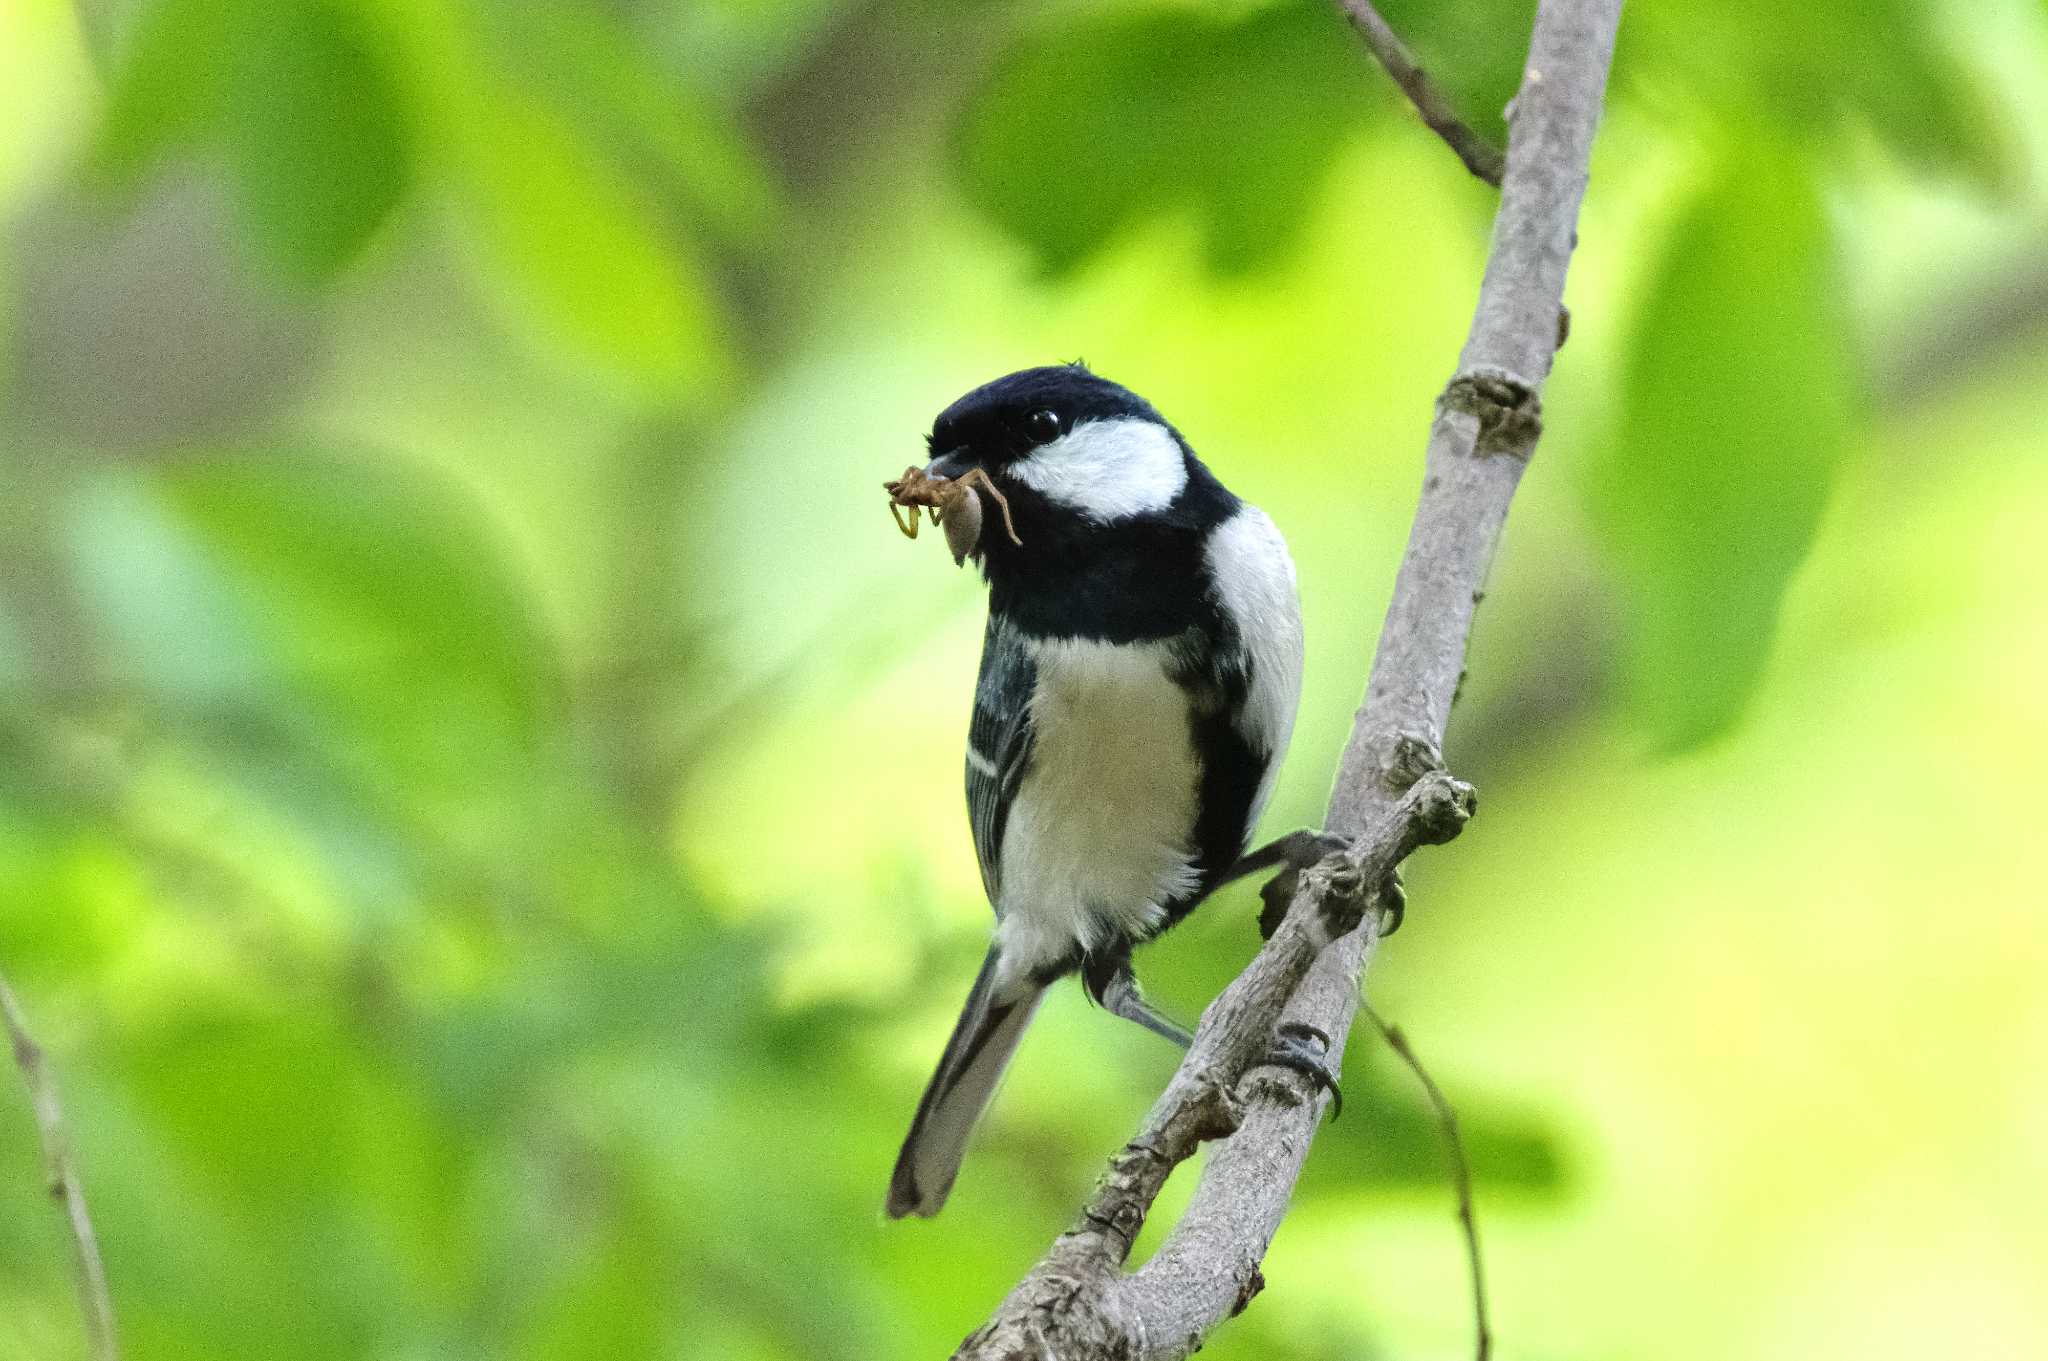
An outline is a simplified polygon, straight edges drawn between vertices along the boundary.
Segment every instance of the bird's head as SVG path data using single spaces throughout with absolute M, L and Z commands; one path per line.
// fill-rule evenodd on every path
M 1012 558 L 1026 563 L 1033 553 L 1051 553 L 1109 527 L 1169 514 L 1201 467 L 1179 435 L 1145 399 L 1077 363 L 1020 370 L 978 387 L 951 404 L 934 420 L 927 473 L 954 480 L 982 469 L 1007 500 L 1022 546 L 1013 546 L 1003 533 L 999 508 L 984 504 L 983 528 L 975 554 L 991 569 Z

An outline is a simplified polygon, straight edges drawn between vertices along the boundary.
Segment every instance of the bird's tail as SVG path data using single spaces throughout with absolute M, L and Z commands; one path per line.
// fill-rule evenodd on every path
M 998 948 L 992 945 L 932 1079 L 924 1093 L 894 1168 L 886 1208 L 889 1217 L 935 1216 L 945 1202 L 963 1158 L 970 1134 L 988 1105 L 1044 993 L 1043 986 L 1025 981 L 1006 987 L 999 997 L 995 981 Z

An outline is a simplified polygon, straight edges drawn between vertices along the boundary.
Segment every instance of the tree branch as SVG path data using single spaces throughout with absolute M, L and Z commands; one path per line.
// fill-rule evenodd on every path
M 71 1235 L 78 1292 L 92 1361 L 116 1361 L 118 1353 L 111 1300 L 100 1253 L 83 1190 L 72 1163 L 58 1093 L 45 1067 L 43 1051 L 30 1034 L 22 1008 L 4 975 L 0 975 L 0 1022 L 4 1022 L 16 1062 L 28 1091 L 44 1154 L 48 1193 L 63 1209 Z
M 1505 160 L 1500 150 L 1462 121 L 1446 96 L 1436 87 L 1408 47 L 1390 27 L 1369 0 L 1338 0 L 1340 8 L 1384 69 L 1413 105 L 1423 122 L 1445 142 L 1474 176 L 1497 189 L 1501 184 Z
M 1563 288 L 1619 18 L 1620 0 L 1540 0 L 1520 91 L 1513 107 L 1502 198 L 1471 332 L 1432 424 L 1421 497 L 1366 689 L 1329 804 L 1327 826 L 1352 844 L 1300 876 L 1285 918 L 1260 954 L 1205 1012 L 1193 1046 L 1135 1138 L 1116 1156 L 1080 1218 L 956 1353 L 956 1360 L 1178 1361 L 1263 1287 L 1259 1264 L 1282 1218 L 1326 1099 L 1290 1070 L 1255 1064 L 1283 1019 L 1330 1035 L 1329 1065 L 1338 1067 L 1379 929 L 1375 905 L 1400 861 L 1415 846 L 1449 839 L 1472 809 L 1470 790 L 1442 772 L 1441 739 L 1462 673 L 1471 623 L 1512 497 L 1541 431 L 1539 393 L 1558 341 Z M 1134 1273 L 1121 1266 L 1169 1172 L 1209 1138 L 1220 1138 L 1186 1212 L 1153 1258 Z

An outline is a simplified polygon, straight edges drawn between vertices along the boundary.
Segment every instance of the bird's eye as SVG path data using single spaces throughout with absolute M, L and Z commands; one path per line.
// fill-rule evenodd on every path
M 1025 424 L 1026 433 L 1035 443 L 1044 444 L 1056 439 L 1063 433 L 1061 419 L 1057 413 L 1049 409 L 1040 409 L 1032 412 L 1027 416 Z

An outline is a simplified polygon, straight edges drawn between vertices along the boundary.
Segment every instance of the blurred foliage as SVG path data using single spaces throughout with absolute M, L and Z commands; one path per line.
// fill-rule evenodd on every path
M 894 534 L 876 493 L 949 398 L 1003 369 L 1078 354 L 1157 400 L 1232 485 L 1271 509 L 1296 547 L 1313 645 L 1302 723 L 1270 827 L 1316 818 L 1405 532 L 1427 417 L 1469 313 L 1493 198 L 1421 131 L 1333 9 L 1304 0 L 1100 0 L 1046 7 L 792 0 L 577 6 L 520 0 L 0 0 L 0 952 L 61 1077 L 134 1358 L 854 1357 L 943 1354 L 1043 1247 L 1166 1074 L 1172 1054 L 1058 992 L 940 1221 L 883 1225 L 885 1173 L 987 929 L 957 785 L 980 613 L 975 583 Z M 2036 533 L 2048 496 L 2031 395 L 2048 387 L 2048 18 L 2032 3 L 1640 4 L 1630 5 L 1542 445 L 1489 596 L 1450 755 L 1488 796 L 1470 835 L 1412 867 L 1413 913 L 1373 980 L 1459 1103 L 1479 1177 L 1504 1357 L 2040 1355 L 2048 1128 L 2038 805 L 2012 777 L 2048 758 Z M 1257 1303 L 1207 1349 L 1225 1359 L 1462 1354 L 1468 1325 L 1439 1147 L 1408 1076 L 1358 1039 L 1345 1118 L 1321 1136 Z M 0 1098 L 0 1358 L 79 1357 L 61 1226 L 39 1193 L 34 1130 L 19 1102 Z M 1532 5 L 1388 0 L 1384 10 L 1480 130 L 1503 137 Z M 1249 894 L 1224 898 L 1145 954 L 1147 985 L 1190 1017 L 1255 948 Z
M 1943 10 L 1906 0 L 1827 0 L 1795 7 L 1758 0 L 1742 0 L 1710 12 L 1675 0 L 1659 0 L 1631 12 L 1620 62 L 1633 65 L 1633 79 L 1659 78 L 1718 116 L 1741 112 L 1767 120 L 1772 131 L 1821 155 L 1840 156 L 1846 139 L 1860 131 L 1872 132 L 1919 174 L 1961 178 L 1987 190 L 2011 185 L 2021 169 L 2005 111 L 1986 91 L 1983 76 L 1959 52 L 1959 31 L 1942 23 Z
M 1237 272 L 1269 262 L 1295 239 L 1307 210 L 1325 188 L 1329 166 L 1366 118 L 1369 106 L 1361 96 L 1376 73 L 1359 62 L 1337 10 L 1314 0 L 1294 0 L 1234 17 L 1161 9 L 1083 11 L 1026 34 L 1010 48 L 959 125 L 960 184 L 969 201 L 1033 248 L 1049 275 L 1071 271 L 1124 230 L 1162 214 L 1191 213 L 1201 222 L 1207 261 L 1218 272 Z M 1080 166 L 1101 166 L 1100 174 L 1074 174 Z
M 1861 395 L 1850 351 L 1849 320 L 1817 187 L 1798 158 L 1759 135 L 1721 149 L 1704 170 L 1704 181 L 1680 207 L 1643 296 L 1623 380 L 1624 404 L 1616 439 L 1597 467 L 1595 510 L 1624 584 L 1633 590 L 1633 675 L 1652 733 L 1670 746 L 1698 742 L 1727 727 L 1764 671 L 1781 596 L 1808 551 L 1840 459 L 1848 445 Z
M 389 71 L 379 62 L 359 15 L 343 6 L 317 2 L 277 5 L 199 0 L 170 0 L 145 11 L 111 86 L 100 155 L 109 172 L 126 179 L 140 174 L 167 152 L 193 145 L 215 152 L 230 170 L 250 234 L 278 267 L 295 277 L 325 282 L 351 262 L 403 196 L 412 178 L 415 145 Z

